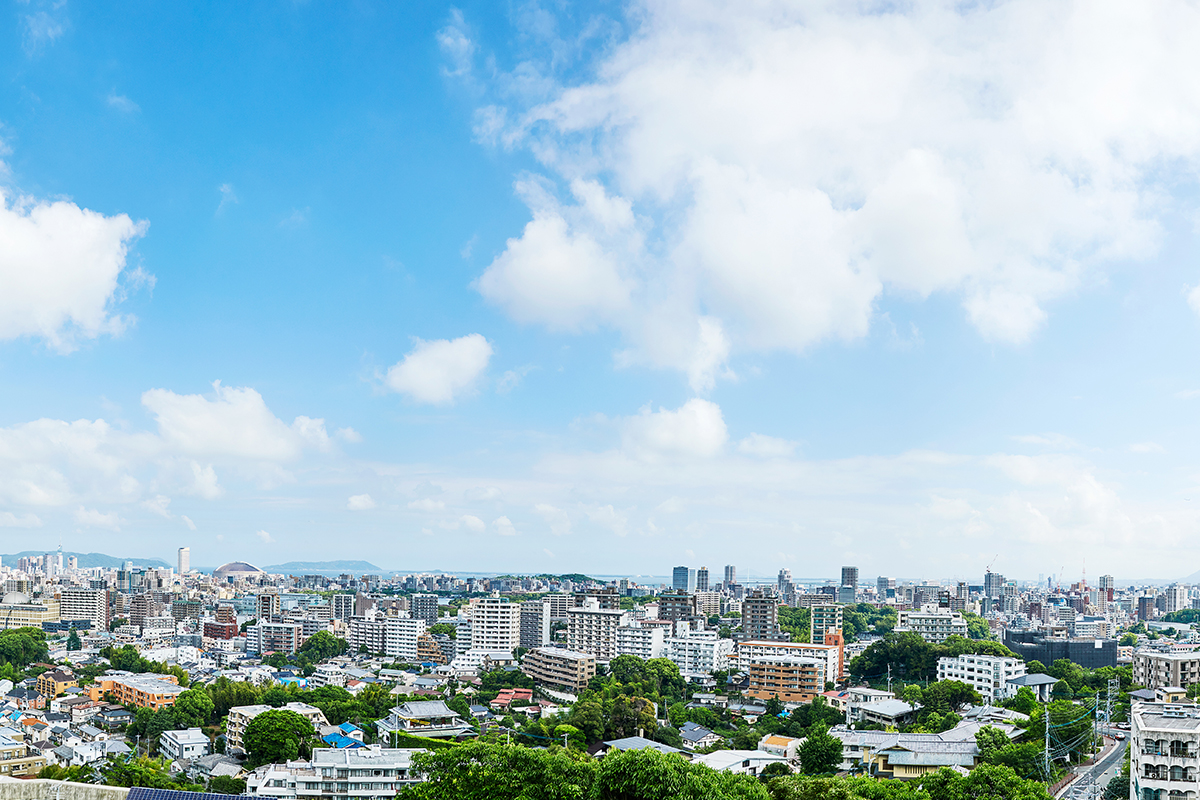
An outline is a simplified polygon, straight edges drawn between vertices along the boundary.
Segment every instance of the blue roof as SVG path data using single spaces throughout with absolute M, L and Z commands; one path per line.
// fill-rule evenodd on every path
M 222 794 L 189 792 L 141 787 L 134 787 L 129 790 L 126 800 L 239 800 L 242 796 Z
M 337 749 L 356 749 L 364 746 L 363 743 L 340 734 L 332 733 L 322 738 L 323 741 Z
M 340 730 L 346 733 L 355 732 L 360 732 L 361 728 L 353 724 L 348 722 L 344 722 L 338 726 L 339 730 Z

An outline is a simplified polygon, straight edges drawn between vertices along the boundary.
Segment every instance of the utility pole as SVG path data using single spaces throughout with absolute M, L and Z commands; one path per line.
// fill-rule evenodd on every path
M 1051 722 L 1049 708 L 1050 701 L 1048 699 L 1044 706 L 1045 737 L 1044 750 L 1044 768 L 1047 784 L 1051 784 L 1052 775 L 1050 767 L 1050 732 Z
M 890 661 L 887 666 L 887 690 L 890 694 L 891 690 L 891 666 Z
M 563 737 L 563 745 L 564 749 L 568 748 L 568 734 L 564 732 Z

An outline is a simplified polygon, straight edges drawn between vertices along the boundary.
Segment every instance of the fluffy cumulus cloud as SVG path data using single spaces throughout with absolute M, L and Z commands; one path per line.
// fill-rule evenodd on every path
M 416 341 L 416 346 L 398 363 L 388 369 L 384 381 L 387 387 L 420 403 L 445 405 L 452 403 L 459 397 L 472 389 L 488 365 L 493 352 L 491 345 L 481 334 L 471 334 L 452 340 Z
M 156 424 L 156 431 L 138 431 L 100 419 L 68 421 L 45 418 L 0 429 L 0 525 L 12 526 L 41 524 L 31 509 L 77 508 L 74 521 L 80 526 L 118 528 L 117 512 L 97 512 L 91 505 L 137 505 L 143 512 L 164 519 L 174 519 L 171 494 L 189 495 L 209 500 L 223 496 L 222 474 L 262 489 L 292 481 L 289 470 L 302 463 L 305 453 L 330 454 L 333 445 L 321 419 L 299 416 L 289 426 L 271 411 L 260 394 L 253 389 L 224 387 L 218 381 L 210 395 L 185 395 L 158 388 L 143 394 L 143 404 Z M 191 519 L 182 516 L 182 524 L 194 529 Z
M 517 319 L 567 331 L 605 325 L 621 331 L 630 345 L 621 358 L 680 368 L 699 392 L 724 374 L 730 353 L 759 349 L 803 350 L 821 341 L 858 339 L 868 333 L 883 294 L 918 301 L 938 292 L 956 298 L 982 338 L 1011 345 L 1026 342 L 1047 322 L 1054 301 L 1078 289 L 1089 272 L 1156 252 L 1170 188 L 1161 183 L 1165 162 L 1193 171 L 1200 160 L 1200 85 L 1160 77 L 1194 73 L 1199 66 L 1200 9 L 1187 2 L 1068 4 L 1029 0 L 959 5 L 924 0 L 885 7 L 824 3 L 634 0 L 627 16 L 633 33 L 588 66 L 586 83 L 556 85 L 551 62 L 534 81 L 530 61 L 503 83 L 503 103 L 480 110 L 477 130 L 482 140 L 531 149 L 545 174 L 517 180 L 533 218 L 481 275 L 476 285 L 484 296 Z
M 722 450 L 728 437 L 727 430 L 720 407 L 709 400 L 694 398 L 676 410 L 662 409 L 653 412 L 648 405 L 638 414 L 622 421 L 622 437 L 624 450 L 645 460 L 662 457 L 712 457 Z
M 139 270 L 130 271 L 122 284 L 129 246 L 147 230 L 146 222 L 135 222 L 127 215 L 106 216 L 63 200 L 49 202 L 14 196 L 0 186 L 0 341 L 26 336 L 43 338 L 52 348 L 65 352 L 74 349 L 80 340 L 121 332 L 130 320 L 113 312 L 123 293 L 136 282 L 152 280 Z

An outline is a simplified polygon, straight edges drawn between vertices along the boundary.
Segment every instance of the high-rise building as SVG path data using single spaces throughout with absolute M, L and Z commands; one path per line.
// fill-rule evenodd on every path
M 841 570 L 841 586 L 846 587 L 852 587 L 857 593 L 858 581 L 858 568 L 854 566 L 843 566 Z
M 777 578 L 777 592 L 780 596 L 784 596 L 790 592 L 793 585 L 790 570 L 786 569 L 780 569 Z
M 265 591 L 257 595 L 256 600 L 256 617 L 261 621 L 271 619 L 279 616 L 282 612 L 281 603 L 281 599 L 278 593 L 274 591 Z
M 520 606 L 496 595 L 473 602 L 469 609 L 471 624 L 471 648 L 477 650 L 500 651 L 510 651 L 520 646 Z
M 779 598 L 759 591 L 754 591 L 745 597 L 742 603 L 742 625 L 737 637 L 739 641 L 789 641 L 791 637 L 781 631 L 778 624 L 778 612 Z
M 1005 581 L 1003 574 L 987 571 L 984 576 L 984 596 L 991 598 L 1003 598 Z
M 810 642 L 817 643 L 824 643 L 826 631 L 839 630 L 843 627 L 843 609 L 841 605 L 835 604 L 816 604 L 810 607 Z
M 547 601 L 538 599 L 521 602 L 520 607 L 520 646 L 529 649 L 550 645 L 551 617 L 551 604 Z
M 188 573 L 190 569 L 190 547 L 180 547 L 177 552 L 178 572 L 181 576 Z
M 338 620 L 347 621 L 354 615 L 355 595 L 345 593 L 333 594 L 331 601 L 333 618 Z
M 736 566 L 730 565 L 726 565 L 724 569 L 724 580 L 723 582 L 726 587 L 733 585 L 737 583 Z
M 64 587 L 61 594 L 59 615 L 61 620 L 90 620 L 92 628 L 99 631 L 108 631 L 108 615 L 107 592 L 101 589 L 87 589 L 79 587 Z
M 412 618 L 423 619 L 429 625 L 436 624 L 439 613 L 437 596 L 428 594 L 414 594 L 410 599 L 410 613 Z
M 696 573 L 696 592 L 709 592 L 709 573 L 707 567 L 702 566 Z
M 690 569 L 685 566 L 677 566 L 673 568 L 672 581 L 672 588 L 676 591 L 690 592 L 691 588 L 689 578 Z
M 1111 575 L 1105 575 L 1100 577 L 1099 588 L 1105 601 L 1113 601 L 1115 592 L 1115 578 Z
M 1165 591 L 1166 598 L 1165 603 L 1165 609 L 1166 613 L 1171 613 L 1190 608 L 1190 599 L 1187 587 L 1179 584 L 1171 584 Z
M 888 598 L 894 598 L 896 595 L 896 579 L 880 576 L 877 580 L 877 595 L 879 600 L 882 601 Z

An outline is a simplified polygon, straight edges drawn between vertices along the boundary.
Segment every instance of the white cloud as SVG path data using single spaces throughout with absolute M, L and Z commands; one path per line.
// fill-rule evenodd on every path
M 328 441 L 323 421 L 298 416 L 290 428 L 268 409 L 261 395 L 255 389 L 226 387 L 216 380 L 213 384 L 214 394 L 211 399 L 202 395 L 180 395 L 165 389 L 152 389 L 142 394 L 142 404 L 155 416 L 161 438 L 176 451 L 189 456 L 212 457 L 228 456 L 261 461 L 288 461 L 298 457 L 306 443 L 323 447 Z
M 465 496 L 468 500 L 477 501 L 489 501 L 498 500 L 502 495 L 501 490 L 496 487 L 473 487 L 465 491 Z
M 520 322 L 541 322 L 556 330 L 577 331 L 618 319 L 629 309 L 634 284 L 622 255 L 635 257 L 641 243 L 628 200 L 610 198 L 598 182 L 575 181 L 571 186 L 577 204 L 561 206 L 539 181 L 519 181 L 516 188 L 530 206 L 534 216 L 519 239 L 509 239 L 506 250 L 494 260 L 475 284 L 481 293 Z
M 532 365 L 525 365 L 515 370 L 511 370 L 505 371 L 501 378 L 497 383 L 496 391 L 501 394 L 507 394 L 519 385 L 525 376 L 538 367 Z
M 63 3 L 52 6 L 51 11 L 40 10 L 23 17 L 24 30 L 23 35 L 23 47 L 28 56 L 36 55 L 45 45 L 51 44 L 65 33 L 65 16 L 62 11 Z
M 240 202 L 232 183 L 224 183 L 217 188 L 221 195 L 221 198 L 215 214 L 220 216 L 228 205 L 237 204 Z
M 460 522 L 471 531 L 478 532 L 483 532 L 486 527 L 485 523 L 478 517 L 470 514 L 461 516 Z
M 116 512 L 105 513 L 92 509 L 87 509 L 81 506 L 75 511 L 74 518 L 77 524 L 87 527 L 99 527 L 119 532 L 121 520 Z
M 427 512 L 431 512 L 440 511 L 445 509 L 445 504 L 443 501 L 434 499 L 429 497 L 419 499 L 410 502 L 406 505 L 410 509 Z
M 1147 258 L 1157 251 L 1172 186 L 1160 165 L 1200 163 L 1200 87 L 1161 76 L 1191 74 L 1199 65 L 1200 10 L 1184 2 L 1058 6 L 1019 1 L 988 4 L 908 3 L 880 12 L 871 4 L 736 3 L 729 0 L 640 0 L 630 10 L 633 31 L 562 85 L 526 78 L 536 72 L 553 77 L 557 63 L 523 61 L 476 114 L 476 132 L 482 140 L 526 146 L 571 196 L 559 198 L 548 180 L 525 176 L 516 185 L 533 218 L 481 275 L 477 289 L 515 319 L 570 331 L 603 325 L 620 331 L 632 347 L 625 360 L 678 367 L 698 392 L 709 386 L 730 352 L 771 349 L 801 351 L 823 341 L 865 337 L 884 291 L 919 302 L 935 292 L 955 298 L 983 339 L 1012 344 L 1027 342 L 1048 320 L 1052 304 L 1114 261 Z M 725 337 L 705 343 L 702 318 L 711 318 Z M 1188 299 L 1200 311 L 1200 289 Z
M 345 442 L 350 443 L 360 443 L 364 438 L 354 429 L 350 427 L 343 427 L 345 428 L 340 428 L 335 431 L 335 436 Z
M 157 495 L 153 498 L 147 499 L 141 503 L 142 507 L 166 519 L 174 518 L 169 509 L 171 498 L 163 495 Z
M 539 503 L 534 506 L 534 511 L 549 525 L 551 533 L 556 536 L 565 535 L 571 533 L 571 520 L 566 512 L 549 504 Z
M 612 505 L 608 505 L 592 508 L 586 511 L 588 517 L 591 521 L 609 528 L 618 536 L 625 537 L 628 533 L 628 519 L 626 515 L 617 512 Z
M 181 515 L 180 519 L 182 520 L 189 530 L 194 531 L 197 529 L 195 524 L 189 517 L 185 515 Z
M 115 90 L 111 90 L 106 99 L 106 103 L 112 108 L 125 113 L 132 113 L 139 112 L 140 108 L 137 103 L 125 96 L 117 94 Z
M 629 452 L 643 458 L 654 458 L 660 456 L 683 456 L 712 457 L 721 451 L 727 439 L 727 430 L 719 406 L 707 400 L 693 398 L 675 411 L 660 408 L 656 413 L 646 406 L 636 416 L 625 418 L 622 424 L 623 447 Z
M 440 49 L 448 61 L 448 66 L 443 69 L 443 73 L 449 76 L 461 77 L 470 73 L 476 47 L 466 30 L 467 26 L 460 10 L 451 9 L 451 22 L 437 32 L 436 38 Z
M 265 544 L 272 544 L 277 541 L 272 537 L 270 533 L 265 530 L 258 530 L 255 535 Z
M 492 521 L 492 526 L 500 536 L 512 536 L 518 534 L 513 524 L 507 516 L 502 516 Z
M 756 433 L 752 433 L 738 442 L 738 451 L 743 454 L 763 458 L 784 458 L 792 456 L 797 443 L 783 439 Z
M 148 226 L 123 214 L 108 217 L 66 201 L 44 202 L 25 197 L 14 197 L 0 186 L 0 287 L 0 341 L 25 336 L 40 337 L 59 352 L 71 352 L 81 340 L 122 333 L 131 319 L 112 313 L 123 294 L 121 279 L 130 245 L 146 232 Z M 128 272 L 127 285 L 150 278 L 142 272 Z
M 348 498 L 347 505 L 348 510 L 359 511 L 374 509 L 376 504 L 369 494 L 353 495 Z
M 464 393 L 470 391 L 487 366 L 493 352 L 490 344 L 481 334 L 470 334 L 453 340 L 416 341 L 416 346 L 398 363 L 389 368 L 384 382 L 392 390 L 405 395 L 416 402 L 434 404 L 450 404 Z
M 1161 453 L 1165 452 L 1165 447 L 1155 442 L 1149 441 L 1147 442 L 1134 443 L 1129 446 L 1129 451 L 1137 453 Z
M 0 527 L 31 528 L 43 526 L 42 520 L 35 514 L 29 513 L 19 516 L 11 512 L 0 512 Z

